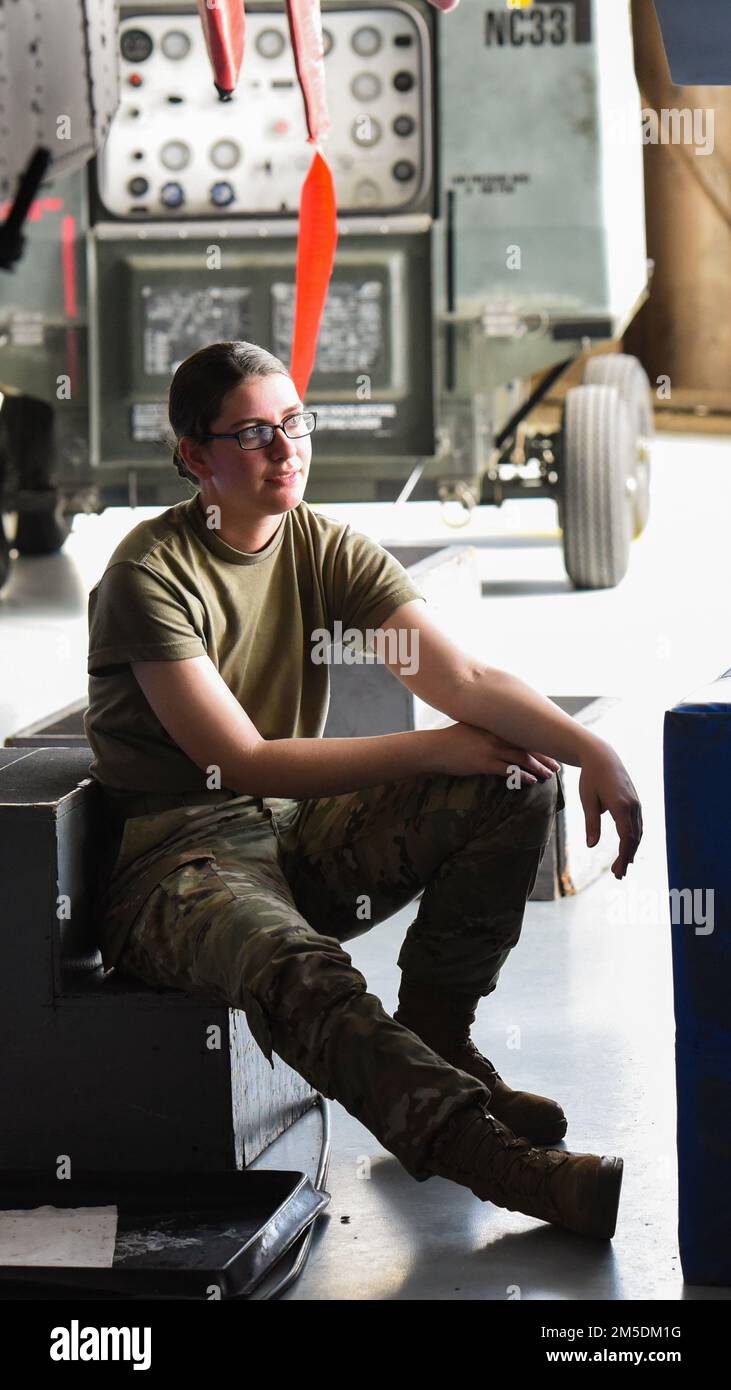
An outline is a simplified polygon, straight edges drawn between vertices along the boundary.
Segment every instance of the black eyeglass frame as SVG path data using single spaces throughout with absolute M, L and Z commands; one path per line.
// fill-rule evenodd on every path
M 251 451 L 255 449 L 267 448 L 273 442 L 275 431 L 281 429 L 287 438 L 294 439 L 307 437 L 315 432 L 317 420 L 317 411 L 296 411 L 277 425 L 270 425 L 262 423 L 256 426 L 245 426 L 239 431 L 232 433 L 210 433 L 200 436 L 201 441 L 211 439 L 237 439 L 241 451 Z M 242 444 L 240 436 L 248 429 L 253 427 L 271 430 L 271 437 L 264 444 L 246 445 Z M 308 430 L 303 434 L 297 435 L 289 435 L 285 428 L 286 423 L 298 416 L 304 417 L 311 416 L 313 421 L 312 429 Z

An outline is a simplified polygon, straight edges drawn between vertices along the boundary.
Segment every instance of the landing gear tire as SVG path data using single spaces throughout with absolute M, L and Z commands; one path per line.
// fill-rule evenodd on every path
M 9 474 L 10 492 L 18 494 L 16 534 L 10 543 L 22 555 L 33 556 L 50 554 L 59 551 L 70 533 L 72 518 L 66 519 L 63 513 L 63 499 L 58 496 L 58 475 L 54 409 L 50 402 L 24 394 L 8 394 L 4 400 L 0 420 L 0 452 L 3 462 L 3 471 Z M 39 505 L 32 505 L 37 495 Z M 23 509 L 23 494 L 27 500 Z
M 653 398 L 649 379 L 638 359 L 627 354 L 606 354 L 589 358 L 586 364 L 583 379 L 585 384 L 614 386 L 628 407 L 636 436 L 636 463 L 634 474 L 633 539 L 638 538 L 646 527 L 650 512 L 650 447 L 654 434 Z
M 18 512 L 16 535 L 13 542 L 20 555 L 33 556 L 56 553 L 61 549 L 71 530 L 70 520 L 61 512 L 62 502 L 60 499 L 55 510 Z
M 636 450 L 633 424 L 627 404 L 614 386 L 593 384 L 574 387 L 568 391 L 565 399 L 562 425 L 559 521 L 563 531 L 564 566 L 576 588 L 596 589 L 616 587 L 626 573 L 634 521 L 634 491 L 632 487 Z

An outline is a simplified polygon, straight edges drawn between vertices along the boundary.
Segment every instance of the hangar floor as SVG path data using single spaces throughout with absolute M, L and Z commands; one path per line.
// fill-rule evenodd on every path
M 618 695 L 629 714 L 625 759 L 643 803 L 646 836 L 621 888 L 608 871 L 574 898 L 528 904 L 522 937 L 493 995 L 481 1004 L 473 1037 L 511 1084 L 555 1096 L 569 1114 L 568 1148 L 624 1156 L 625 1176 L 617 1232 L 612 1244 L 600 1244 L 479 1201 L 468 1190 L 438 1178 L 418 1185 L 344 1108 L 332 1102 L 332 1155 L 327 1187 L 333 1199 L 317 1230 L 305 1273 L 284 1297 L 308 1300 L 634 1300 L 727 1299 L 731 1290 L 684 1285 L 677 1252 L 673 1019 L 662 794 L 663 711 L 731 666 L 726 596 L 731 591 L 727 520 L 731 506 L 730 442 L 724 439 L 662 436 L 654 448 L 653 514 L 645 535 L 633 546 L 629 575 L 615 591 L 575 593 L 564 574 L 553 503 L 520 501 L 484 511 L 461 532 L 445 529 L 433 504 L 367 507 L 317 506 L 386 543 L 477 541 L 483 592 L 483 624 L 468 637 L 471 650 L 489 664 L 510 670 L 547 694 Z M 84 695 L 87 594 L 120 536 L 150 513 L 140 509 L 79 518 L 61 556 L 15 560 L 10 581 L 0 597 L 1 647 L 5 674 L 0 702 L 0 738 Z M 397 1005 L 399 945 L 416 909 L 410 907 L 348 946 L 353 959 L 390 1012 Z M 320 1116 L 314 1110 L 258 1159 L 255 1166 L 316 1169 Z M 516 1022 L 522 1027 L 522 1050 L 510 1052 L 505 1039 Z M 602 836 L 614 836 L 606 816 Z

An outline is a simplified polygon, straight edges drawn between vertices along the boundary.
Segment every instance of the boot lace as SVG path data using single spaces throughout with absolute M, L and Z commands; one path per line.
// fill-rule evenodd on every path
M 466 1127 L 464 1113 L 457 1111 L 440 1135 L 438 1144 L 434 1146 L 433 1157 L 437 1157 L 454 1146 L 449 1154 L 450 1176 L 457 1176 L 469 1186 L 476 1181 L 481 1183 L 492 1182 L 496 1194 L 511 1200 L 518 1196 L 532 1199 L 545 1197 L 545 1184 L 570 1157 L 568 1153 L 550 1149 L 535 1149 L 527 1140 L 520 1138 L 488 1112 L 480 1107 Z

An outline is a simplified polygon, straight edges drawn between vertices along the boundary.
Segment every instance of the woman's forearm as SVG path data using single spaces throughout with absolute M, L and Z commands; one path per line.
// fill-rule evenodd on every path
M 437 770 L 442 741 L 441 730 L 420 730 L 357 738 L 295 738 L 263 741 L 242 760 L 242 767 L 226 783 L 242 795 L 303 798 L 339 794 Z
M 488 730 L 504 740 L 533 752 L 541 752 L 569 765 L 582 766 L 586 760 L 610 746 L 564 712 L 551 700 L 542 695 L 519 678 L 497 668 L 483 667 L 468 681 L 462 684 L 450 707 L 450 713 L 453 718 Z

